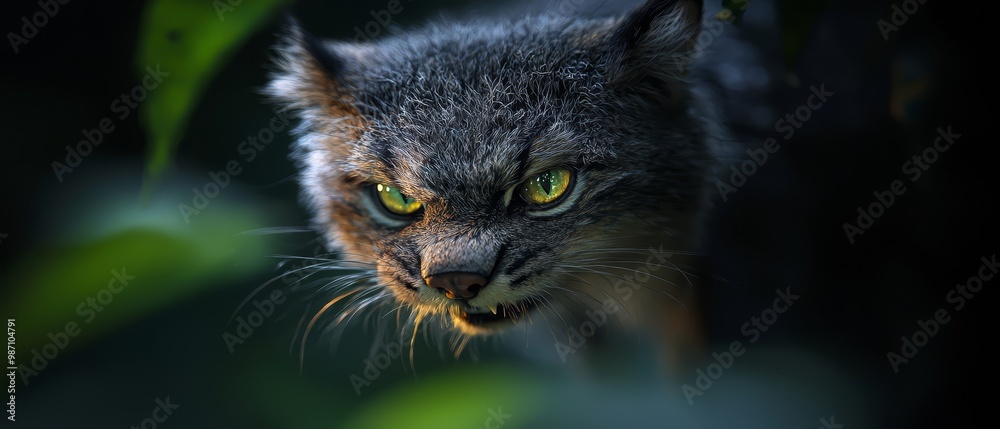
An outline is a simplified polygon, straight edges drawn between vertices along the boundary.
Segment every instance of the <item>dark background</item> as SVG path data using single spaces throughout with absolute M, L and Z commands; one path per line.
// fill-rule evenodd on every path
M 0 72 L 4 131 L 0 260 L 4 316 L 17 319 L 18 364 L 25 365 L 66 322 L 81 321 L 74 307 L 106 285 L 110 270 L 125 266 L 138 279 L 25 385 L 18 379 L 16 424 L 25 427 L 128 427 L 150 416 L 156 399 L 168 397 L 181 406 L 161 427 L 368 427 L 402 423 L 417 427 L 480 427 L 497 407 L 512 415 L 503 427 L 820 427 L 822 417 L 847 427 L 959 427 L 984 410 L 974 386 L 990 388 L 991 355 L 982 344 L 995 338 L 986 319 L 995 301 L 994 278 L 958 312 L 945 296 L 997 252 L 992 146 L 977 134 L 986 89 L 971 73 L 982 69 L 984 52 L 971 53 L 983 12 L 929 0 L 885 41 L 875 22 L 891 19 L 891 2 L 796 3 L 754 0 L 738 26 L 729 25 L 705 52 L 705 83 L 729 123 L 738 146 L 725 154 L 718 178 L 728 180 L 729 163 L 739 163 L 768 136 L 778 138 L 782 147 L 734 194 L 718 197 L 707 228 L 706 264 L 718 279 L 705 289 L 711 352 L 743 338 L 739 326 L 771 305 L 775 289 L 790 288 L 802 297 L 710 390 L 690 407 L 677 386 L 695 381 L 696 373 L 667 383 L 650 382 L 649 362 L 619 356 L 598 368 L 560 363 L 543 342 L 531 353 L 486 345 L 474 360 L 440 355 L 435 344 L 417 344 L 415 374 L 400 358 L 357 396 L 347 377 L 363 373 L 373 335 L 359 324 L 350 325 L 336 349 L 329 347 L 332 334 L 312 338 L 300 374 L 298 350 L 288 351 L 300 315 L 311 308 L 307 296 L 295 295 L 231 354 L 220 336 L 234 329 L 228 318 L 253 289 L 283 272 L 275 255 L 312 255 L 315 235 L 307 232 L 261 236 L 238 233 L 263 228 L 308 225 L 308 215 L 299 207 L 286 134 L 281 132 L 190 224 L 182 224 L 176 206 L 237 154 L 237 144 L 266 125 L 273 112 L 257 92 L 266 81 L 264 65 L 282 20 L 278 12 L 227 57 L 198 102 L 172 164 L 146 200 L 140 197 L 149 145 L 137 114 L 116 122 L 116 130 L 59 183 L 50 164 L 66 157 L 66 147 L 111 114 L 109 103 L 139 82 L 135 56 L 145 2 L 70 2 L 16 54 L 4 44 Z M 300 1 L 285 7 L 317 35 L 349 39 L 386 1 L 344 2 Z M 503 8 L 457 1 L 420 0 L 405 4 L 395 23 L 411 27 L 447 11 L 459 16 Z M 899 178 L 908 189 L 852 245 L 841 227 Z M 952 319 L 896 374 L 886 356 L 943 307 Z M 836 93 L 786 142 L 774 128 L 775 121 L 804 103 L 814 85 Z M 911 183 L 900 166 L 932 145 L 940 126 L 962 135 L 918 181 Z M 20 18 L 40 10 L 35 2 L 7 3 L 0 22 L 2 31 L 20 31 Z M 719 10 L 722 2 L 708 1 L 707 11 Z

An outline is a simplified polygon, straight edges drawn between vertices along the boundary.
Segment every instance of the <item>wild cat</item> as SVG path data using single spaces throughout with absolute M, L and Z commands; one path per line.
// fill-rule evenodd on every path
M 342 315 L 333 324 L 358 311 L 397 312 L 400 338 L 411 342 L 419 329 L 440 329 L 458 356 L 470 338 L 538 325 L 556 335 L 589 320 L 596 310 L 664 334 L 670 361 L 697 354 L 701 341 L 701 324 L 693 284 L 684 267 L 685 250 L 694 249 L 707 203 L 707 178 L 714 161 L 709 120 L 690 84 L 702 12 L 700 0 L 649 0 L 620 17 L 604 18 L 553 16 L 437 23 L 367 44 L 318 40 L 294 25 L 277 49 L 276 68 L 266 92 L 300 119 L 293 156 L 299 167 L 304 199 L 336 260 L 318 261 L 322 267 L 354 269 L 356 273 L 323 283 L 332 292 L 309 322 L 310 329 L 328 311 Z

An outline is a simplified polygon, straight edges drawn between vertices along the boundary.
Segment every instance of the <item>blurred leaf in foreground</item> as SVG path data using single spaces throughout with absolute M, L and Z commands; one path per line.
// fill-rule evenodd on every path
M 261 222 L 253 210 L 225 205 L 223 201 L 216 201 L 211 212 L 184 226 L 172 205 L 167 204 L 150 216 L 148 212 L 129 212 L 128 207 L 135 207 L 134 199 L 124 198 L 113 207 L 104 207 L 105 215 L 124 217 L 115 221 L 128 226 L 76 242 L 52 244 L 22 256 L 15 269 L 0 281 L 15 286 L 2 308 L 18 323 L 18 344 L 25 364 L 32 357 L 31 350 L 57 341 L 51 338 L 67 331 L 66 324 L 74 324 L 80 332 L 69 339 L 74 343 L 97 339 L 105 332 L 116 329 L 211 287 L 231 284 L 268 268 L 271 262 L 266 256 L 273 251 L 268 236 L 240 233 L 259 227 Z M 92 230 L 101 228 L 94 222 L 83 222 L 75 229 Z
M 188 119 L 203 91 L 216 72 L 255 29 L 262 25 L 273 10 L 286 0 L 258 0 L 250 1 L 228 0 L 153 0 L 146 5 L 140 26 L 141 32 L 138 45 L 137 66 L 140 73 L 145 75 L 147 66 L 157 68 L 168 74 L 160 87 L 150 92 L 141 109 L 141 119 L 151 145 L 144 194 L 148 195 L 151 187 L 168 166 L 185 129 Z
M 542 411 L 546 401 L 542 396 L 542 386 L 526 374 L 507 367 L 489 366 L 483 365 L 470 368 L 460 368 L 428 377 L 421 378 L 419 382 L 408 383 L 374 400 L 368 402 L 348 427 L 369 428 L 419 427 L 450 428 L 483 427 L 487 420 L 493 419 L 485 426 L 511 428 L 524 427 L 523 422 L 529 422 Z M 391 404 L 391 412 L 387 412 L 387 404 Z

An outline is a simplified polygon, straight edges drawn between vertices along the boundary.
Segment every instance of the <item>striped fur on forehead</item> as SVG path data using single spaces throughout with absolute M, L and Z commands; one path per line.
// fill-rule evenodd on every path
M 582 135 L 566 123 L 561 122 L 542 131 L 533 131 L 531 125 L 519 129 L 513 128 L 505 132 L 492 132 L 486 137 L 476 137 L 476 130 L 413 134 L 391 127 L 382 131 L 383 124 L 376 122 L 351 150 L 349 172 L 375 183 L 391 183 L 399 186 L 410 195 L 424 199 L 461 197 L 471 198 L 470 191 L 484 197 L 490 197 L 547 170 L 563 166 L 584 168 L 595 165 L 605 165 L 615 159 L 610 149 L 598 153 L 581 149 L 596 137 L 590 134 Z

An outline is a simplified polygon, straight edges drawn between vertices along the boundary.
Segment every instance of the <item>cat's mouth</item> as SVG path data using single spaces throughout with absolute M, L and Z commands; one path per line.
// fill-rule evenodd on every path
M 512 324 L 517 324 L 527 316 L 536 306 L 535 300 L 527 299 L 513 304 L 498 304 L 494 307 L 478 307 L 466 305 L 459 307 L 454 307 L 451 311 L 452 318 L 460 327 L 469 328 L 475 333 L 483 333 L 480 329 L 488 331 L 502 328 Z

